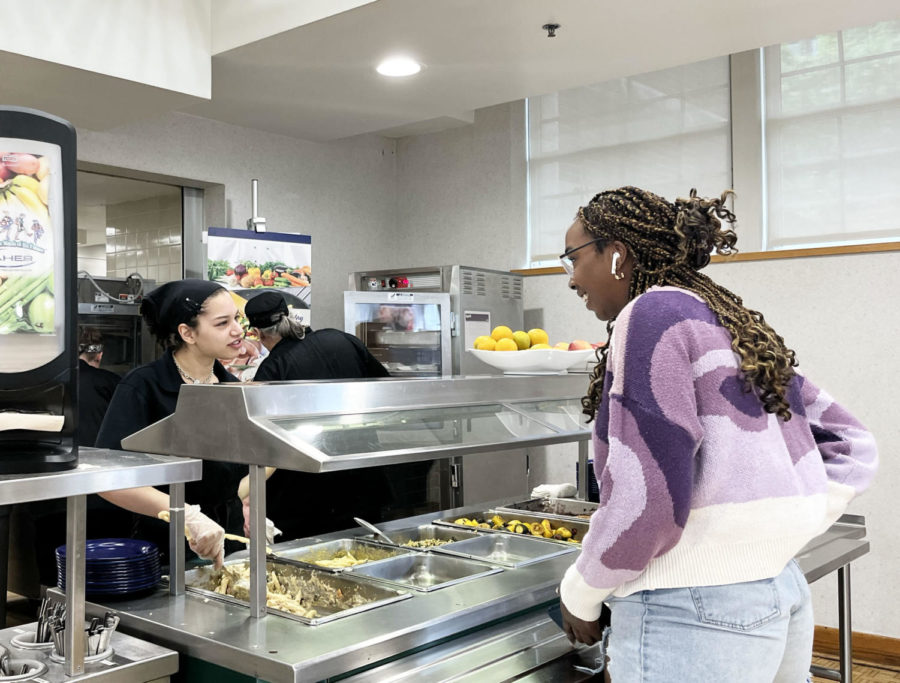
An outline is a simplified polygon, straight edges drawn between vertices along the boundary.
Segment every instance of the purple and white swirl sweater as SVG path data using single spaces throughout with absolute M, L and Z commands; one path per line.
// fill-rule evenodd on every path
M 874 437 L 832 398 L 798 373 L 790 383 L 788 395 L 793 418 L 786 422 L 766 412 L 756 394 L 746 392 L 737 354 L 731 348 L 731 335 L 703 300 L 691 292 L 673 287 L 655 287 L 630 302 L 620 313 L 614 328 L 602 399 L 593 433 L 594 467 L 600 489 L 600 504 L 592 519 L 578 560 L 567 570 L 559 591 L 566 608 L 579 619 L 597 620 L 603 599 L 651 589 L 727 584 L 775 577 L 807 542 L 827 529 L 842 513 L 851 499 L 868 486 L 878 465 Z

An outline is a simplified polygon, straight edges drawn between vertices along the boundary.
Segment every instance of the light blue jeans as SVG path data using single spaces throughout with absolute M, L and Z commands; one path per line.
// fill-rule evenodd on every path
M 607 601 L 612 613 L 608 652 L 610 677 L 614 683 L 804 683 L 809 680 L 814 626 L 809 587 L 798 565 L 792 560 L 781 574 L 771 579 L 728 585 L 642 591 L 623 598 L 612 598 Z

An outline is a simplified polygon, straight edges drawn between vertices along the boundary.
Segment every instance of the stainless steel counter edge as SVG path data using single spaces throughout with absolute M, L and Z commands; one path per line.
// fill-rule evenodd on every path
M 73 469 L 64 471 L 0 476 L 0 499 L 5 504 L 11 504 L 75 496 L 147 485 L 151 486 L 198 480 L 202 475 L 202 460 L 197 459 L 104 449 L 80 448 L 78 466 Z

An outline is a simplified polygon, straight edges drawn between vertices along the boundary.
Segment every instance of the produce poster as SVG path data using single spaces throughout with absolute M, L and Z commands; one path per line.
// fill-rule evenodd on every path
M 0 365 L 0 371 L 22 371 L 43 365 L 59 355 L 63 341 L 64 310 L 55 306 L 54 269 L 61 270 L 63 262 L 62 224 L 54 225 L 53 217 L 61 216 L 61 187 L 58 146 L 36 141 L 0 138 L 0 343 L 5 349 Z
M 258 289 L 277 289 L 285 295 L 292 316 L 310 326 L 311 290 L 311 237 L 307 235 L 276 233 L 257 233 L 252 231 L 220 228 L 209 228 L 208 233 L 208 280 L 219 282 L 249 299 Z

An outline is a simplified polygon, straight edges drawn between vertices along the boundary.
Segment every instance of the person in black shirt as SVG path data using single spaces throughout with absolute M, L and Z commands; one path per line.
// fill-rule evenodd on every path
M 388 377 L 389 373 L 357 337 L 335 329 L 323 329 L 314 331 L 290 317 L 286 301 L 277 291 L 266 291 L 252 298 L 245 306 L 245 313 L 251 326 L 257 328 L 261 342 L 270 353 L 261 363 L 254 377 L 255 381 L 337 379 L 349 379 L 375 377 Z
M 216 359 L 232 359 L 241 354 L 244 331 L 240 324 L 240 314 L 230 294 L 220 285 L 204 280 L 188 279 L 166 283 L 145 297 L 140 310 L 151 332 L 167 350 L 161 358 L 129 372 L 117 387 L 97 437 L 96 447 L 120 449 L 123 438 L 174 413 L 180 387 L 185 383 L 211 383 L 236 381 Z M 243 518 L 236 488 L 247 468 L 237 464 L 205 460 L 202 480 L 185 485 L 185 522 L 191 537 L 190 546 L 197 554 L 220 565 L 223 559 L 225 531 L 240 533 Z M 162 550 L 167 547 L 167 527 L 156 519 L 159 513 L 169 509 L 169 494 L 151 486 L 101 493 L 107 501 L 143 516 L 135 536 L 156 542 Z
M 261 342 L 269 352 L 256 371 L 253 381 L 324 380 L 355 379 L 388 377 L 389 373 L 357 337 L 335 329 L 312 330 L 290 317 L 285 297 L 275 291 L 265 291 L 251 298 L 245 306 L 245 314 L 252 328 L 256 328 Z M 285 470 L 275 473 L 267 487 L 267 513 L 284 533 L 284 539 L 300 538 L 355 527 L 354 516 L 374 522 L 381 521 L 383 508 L 393 502 L 390 483 L 391 466 L 341 472 L 314 474 Z M 365 440 L 365 435 L 347 436 Z
M 78 386 L 78 443 L 84 446 L 94 446 L 99 428 L 115 389 L 121 378 L 117 374 L 100 368 L 103 355 L 102 337 L 99 331 L 93 328 L 86 327 L 81 330 L 79 342 Z

